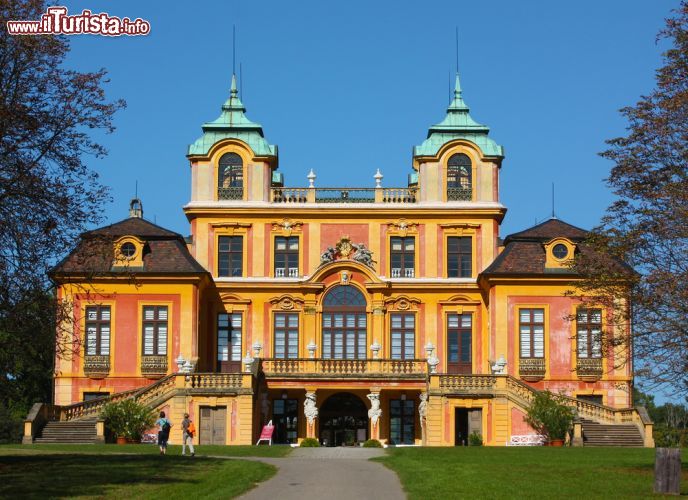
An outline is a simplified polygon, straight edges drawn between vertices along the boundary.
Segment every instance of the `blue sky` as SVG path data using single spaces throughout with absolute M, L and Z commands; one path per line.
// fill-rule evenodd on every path
M 654 40 L 677 1 L 637 1 L 619 0 L 564 2 L 531 1 L 341 2 L 303 1 L 106 2 L 90 0 L 66 2 L 71 14 L 86 8 L 123 17 L 148 19 L 152 26 L 148 37 L 73 36 L 68 64 L 83 71 L 106 67 L 109 72 L 108 96 L 127 100 L 128 108 L 116 115 L 117 132 L 102 137 L 110 156 L 89 162 L 109 187 L 114 201 L 104 206 L 104 220 L 109 223 L 125 218 L 136 179 L 146 218 L 186 235 L 190 229 L 181 208 L 190 198 L 190 173 L 185 148 L 201 134 L 200 124 L 216 118 L 229 89 L 232 67 L 232 24 L 237 26 L 237 68 L 242 64 L 242 96 L 249 118 L 262 124 L 268 141 L 280 147 L 280 167 L 288 186 L 306 186 L 308 170 L 314 168 L 318 186 L 372 186 L 376 168 L 384 174 L 383 186 L 403 186 L 411 169 L 411 148 L 425 138 L 429 126 L 442 120 L 448 101 L 449 74 L 455 67 L 455 27 L 459 27 L 459 68 L 465 99 L 475 120 L 491 127 L 491 135 L 507 153 L 501 172 L 501 200 L 509 209 L 502 227 L 502 236 L 528 227 L 551 214 L 551 183 L 555 183 L 557 216 L 586 229 L 596 224 L 613 197 L 603 181 L 612 165 L 598 156 L 605 140 L 623 134 L 626 123 L 617 111 L 652 90 L 662 48 Z

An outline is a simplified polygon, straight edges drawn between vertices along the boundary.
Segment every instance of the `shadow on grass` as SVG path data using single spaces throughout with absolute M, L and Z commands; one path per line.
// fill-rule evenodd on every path
M 138 455 L 100 455 L 96 456 L 62 454 L 58 455 L 6 456 L 0 457 L 0 498 L 59 498 L 81 496 L 108 496 L 139 485 L 171 485 L 183 483 L 189 486 L 199 483 L 198 472 L 202 463 L 203 474 L 220 465 L 221 459 L 192 459 L 179 457 Z

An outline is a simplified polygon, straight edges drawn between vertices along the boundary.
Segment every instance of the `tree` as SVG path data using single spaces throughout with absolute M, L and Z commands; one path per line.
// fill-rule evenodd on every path
M 48 291 L 47 271 L 88 225 L 98 222 L 100 208 L 108 198 L 107 189 L 99 184 L 97 175 L 86 163 L 107 153 L 91 135 L 94 130 L 113 131 L 113 114 L 125 105 L 123 101 L 107 102 L 103 88 L 106 72 L 82 73 L 62 66 L 69 51 L 68 39 L 58 36 L 10 36 L 4 26 L 0 36 L 0 402 L 27 407 L 35 399 L 48 400 L 55 341 L 55 302 Z M 0 19 L 37 20 L 47 7 L 42 0 L 0 0 Z M 41 372 L 42 383 L 28 383 L 25 378 L 28 371 Z M 47 345 L 49 355 L 36 358 L 32 351 Z
M 607 141 L 609 149 L 600 154 L 614 163 L 607 181 L 617 198 L 608 209 L 600 225 L 592 231 L 588 244 L 595 252 L 581 252 L 574 266 L 586 277 L 578 291 L 590 301 L 605 305 L 612 312 L 603 339 L 609 348 L 615 350 L 615 359 L 629 361 L 633 354 L 636 360 L 635 372 L 646 382 L 646 387 L 663 386 L 678 395 L 688 393 L 688 261 L 688 3 L 683 0 L 657 38 L 672 45 L 663 55 L 663 66 L 656 71 L 656 87 L 648 96 L 642 96 L 635 106 L 623 108 L 620 112 L 628 119 L 627 135 Z M 633 275 L 608 265 L 610 260 L 622 260 L 633 266 L 638 273 Z M 627 299 L 632 307 L 626 307 L 620 299 Z M 623 331 L 631 331 L 630 337 Z

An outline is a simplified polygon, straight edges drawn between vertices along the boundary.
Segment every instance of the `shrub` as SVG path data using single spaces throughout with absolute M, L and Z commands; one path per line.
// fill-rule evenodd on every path
M 319 441 L 315 438 L 306 438 L 300 443 L 300 447 L 319 447 L 320 445 Z
M 469 446 L 482 446 L 483 442 L 481 434 L 476 431 L 473 431 L 469 436 L 468 438 Z
M 525 420 L 530 426 L 541 434 L 548 437 L 549 440 L 565 439 L 566 435 L 572 427 L 574 415 L 573 409 L 563 403 L 561 397 L 547 390 L 536 393 L 532 401 L 527 410 L 527 414 Z
M 366 448 L 383 448 L 382 444 L 378 440 L 374 439 L 369 439 L 363 443 L 363 447 Z
M 101 416 L 105 421 L 106 428 L 118 437 L 125 437 L 131 440 L 140 441 L 143 432 L 153 427 L 156 420 L 156 412 L 148 407 L 139 403 L 133 399 L 126 399 L 118 402 L 106 404 L 101 412 Z

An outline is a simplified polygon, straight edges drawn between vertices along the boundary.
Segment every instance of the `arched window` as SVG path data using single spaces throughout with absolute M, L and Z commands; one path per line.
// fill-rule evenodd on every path
M 323 301 L 322 326 L 322 357 L 326 359 L 365 359 L 367 346 L 367 327 L 366 300 L 364 296 L 356 287 L 349 285 L 338 285 L 328 292 Z
M 219 159 L 218 176 L 218 199 L 223 200 L 239 200 L 243 199 L 243 162 L 240 156 L 235 153 L 226 153 Z
M 459 153 L 451 156 L 448 161 L 447 166 L 447 201 L 472 201 L 472 164 L 471 159 L 465 154 Z

